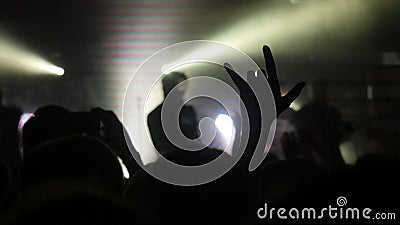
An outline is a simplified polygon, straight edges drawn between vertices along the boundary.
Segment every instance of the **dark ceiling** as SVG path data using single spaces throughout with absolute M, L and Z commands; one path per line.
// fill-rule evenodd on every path
M 81 77 L 91 77 L 89 82 L 96 82 L 92 89 L 101 92 L 107 92 L 103 81 L 109 72 L 106 67 L 112 56 L 104 53 L 109 38 L 114 31 L 109 22 L 111 17 L 124 17 L 134 18 L 135 15 L 126 15 L 129 11 L 121 14 L 115 13 L 130 7 L 157 5 L 158 9 L 173 6 L 182 9 L 179 19 L 178 29 L 172 31 L 175 35 L 157 48 L 183 40 L 200 39 L 207 39 L 209 35 L 223 28 L 231 20 L 240 18 L 241 10 L 261 1 L 123 1 L 85 1 L 15 0 L 13 1 L 2 1 L 0 9 L 0 30 L 5 32 L 47 59 L 67 69 L 68 74 L 63 81 L 48 81 L 53 78 L 27 78 L 23 76 L 9 77 L 2 75 L 2 81 L 10 96 L 17 95 L 21 92 L 25 93 L 25 99 L 30 99 L 36 103 L 24 106 L 29 109 L 54 101 L 77 109 L 84 109 L 102 103 L 98 98 L 82 97 L 83 90 L 87 89 Z M 352 102 L 347 100 L 353 96 L 356 102 L 363 97 L 365 85 L 370 81 L 381 85 L 383 99 L 391 98 L 397 100 L 400 96 L 397 92 L 397 87 L 400 83 L 399 70 L 397 66 L 385 66 L 382 62 L 382 53 L 387 52 L 400 53 L 400 16 L 398 12 L 400 4 L 397 0 L 366 0 L 372 18 L 368 35 L 349 41 L 346 35 L 336 36 L 326 36 L 315 39 L 315 47 L 304 53 L 291 52 L 277 54 L 277 61 L 285 84 L 290 84 L 299 79 L 311 82 L 319 77 L 327 78 L 337 90 L 345 89 L 333 95 L 332 102 L 347 111 Z M 285 7 L 297 7 L 288 1 L 265 1 L 265 7 L 274 4 L 280 4 Z M 67 90 L 58 94 L 51 91 L 60 89 L 59 85 L 64 85 L 60 90 Z M 261 54 L 254 55 L 257 62 L 262 62 Z M 357 110 L 351 109 L 348 115 L 357 115 Z M 157 17 L 157 11 L 144 11 L 143 14 L 152 13 Z M 317 0 L 304 0 L 299 3 L 307 2 L 311 3 Z M 37 95 L 33 100 L 28 95 Z M 132 23 L 141 23 L 134 20 Z M 158 49 L 154 46 L 153 51 Z

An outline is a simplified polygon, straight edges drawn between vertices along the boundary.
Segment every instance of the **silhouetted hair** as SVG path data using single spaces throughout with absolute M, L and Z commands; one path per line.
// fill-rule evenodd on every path
M 171 72 L 171 73 L 164 75 L 164 76 L 162 80 L 162 84 L 165 97 L 177 84 L 187 79 L 187 77 L 184 73 L 180 72 Z
M 106 144 L 95 138 L 83 135 L 77 135 L 58 139 L 41 144 L 26 155 L 23 162 L 21 172 L 21 183 L 20 181 L 21 192 L 26 192 L 35 187 L 50 182 L 70 182 L 68 181 L 88 183 L 97 187 L 101 187 L 105 190 L 121 194 L 123 189 L 123 175 L 121 166 L 117 158 Z
M 63 137 L 77 132 L 77 128 L 71 112 L 63 107 L 55 105 L 49 105 L 38 108 L 35 112 L 34 116 L 26 122 L 23 128 L 23 139 L 24 155 L 33 148 L 39 144 L 50 140 Z

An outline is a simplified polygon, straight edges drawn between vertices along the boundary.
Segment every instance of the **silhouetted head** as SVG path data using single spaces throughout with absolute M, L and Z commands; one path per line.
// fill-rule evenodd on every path
M 170 91 L 177 85 L 182 82 L 186 80 L 187 78 L 185 74 L 180 72 L 171 72 L 171 73 L 164 75 L 163 79 L 162 80 L 162 84 L 163 88 L 164 96 L 167 96 Z M 183 95 L 186 90 L 186 86 L 184 85 L 180 85 L 177 90 L 181 92 L 181 95 Z
M 71 112 L 63 107 L 56 105 L 48 105 L 39 108 L 35 111 L 34 116 L 26 122 L 23 128 L 23 140 L 24 152 L 25 154 L 33 148 L 39 144 L 50 140 L 63 137 L 77 132 L 77 128 Z
M 82 135 L 77 135 L 58 139 L 47 142 L 40 145 L 27 154 L 22 165 L 21 172 L 21 181 L 20 185 L 22 195 L 39 186 L 49 183 L 85 183 L 114 193 L 121 194 L 123 187 L 123 175 L 121 166 L 116 156 L 108 146 L 96 138 Z M 64 188 L 61 184 L 59 188 Z

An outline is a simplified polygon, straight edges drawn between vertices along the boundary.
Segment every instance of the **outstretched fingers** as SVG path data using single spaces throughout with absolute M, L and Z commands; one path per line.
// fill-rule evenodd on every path
M 232 66 L 228 63 L 224 63 L 224 67 L 227 72 L 235 84 L 238 88 L 240 93 L 243 94 L 244 94 L 250 90 L 248 89 L 251 89 L 248 83 L 238 74 L 233 70 Z
M 274 96 L 280 96 L 280 85 L 277 76 L 276 67 L 274 59 L 272 53 L 270 49 L 267 45 L 264 45 L 263 48 L 263 52 L 266 68 L 266 70 L 267 74 L 265 74 L 265 71 L 263 71 L 264 75 L 268 75 L 267 76 L 267 80 L 268 82 L 271 87 L 272 93 L 273 91 Z
M 304 82 L 300 82 L 296 84 L 286 95 L 282 97 L 282 103 L 284 107 L 284 108 L 288 108 L 293 101 L 298 98 L 301 92 L 305 85 L 305 83 Z
M 281 93 L 280 86 L 277 74 L 275 62 L 270 48 L 264 44 L 263 49 L 264 58 L 266 66 L 266 70 L 256 71 L 250 71 L 247 75 L 247 79 L 247 83 L 240 75 L 235 72 L 230 64 L 226 63 L 225 62 L 224 66 L 226 70 L 235 84 L 238 88 L 242 96 L 247 96 L 245 97 L 254 96 L 250 93 L 253 93 L 248 83 L 249 82 L 257 82 L 256 79 L 257 75 L 263 74 L 266 78 L 270 86 L 275 102 L 276 106 L 277 114 L 278 115 L 288 108 L 291 104 L 300 94 L 305 85 L 305 82 L 300 82 L 295 85 L 286 95 L 282 96 Z
M 232 66 L 228 63 L 224 63 L 224 67 L 227 72 L 237 87 L 238 87 L 239 89 L 242 84 L 241 84 L 243 81 L 241 77 L 233 70 Z

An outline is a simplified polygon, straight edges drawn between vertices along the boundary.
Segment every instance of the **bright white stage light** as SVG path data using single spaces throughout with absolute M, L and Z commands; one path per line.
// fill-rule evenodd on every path
M 60 67 L 50 64 L 41 62 L 37 62 L 39 63 L 35 64 L 36 67 L 51 74 L 57 75 L 60 76 L 64 75 L 64 69 Z
M 31 52 L 19 44 L 15 42 L 10 38 L 5 36 L 4 34 L 0 33 L 0 72 L 5 74 L 9 73 L 30 74 L 51 74 L 61 76 L 64 74 L 64 69 L 53 64 L 39 56 Z
M 219 114 L 221 115 L 218 115 L 215 121 L 215 124 L 217 128 L 223 135 L 228 141 L 230 141 L 232 136 L 234 127 L 233 125 L 233 121 L 230 116 L 223 114 Z

